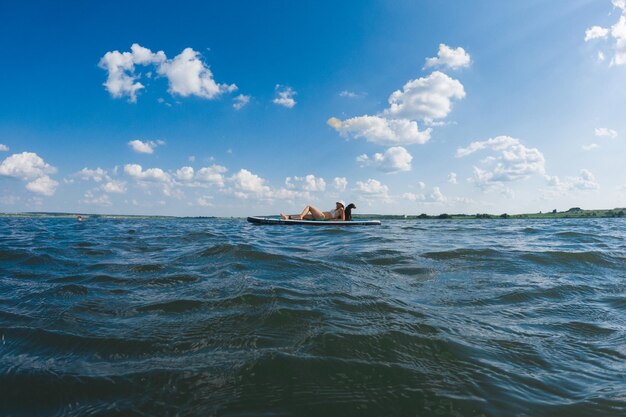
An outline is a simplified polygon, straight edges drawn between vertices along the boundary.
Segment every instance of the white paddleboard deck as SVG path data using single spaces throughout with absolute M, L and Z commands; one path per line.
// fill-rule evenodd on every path
M 278 216 L 252 216 L 247 218 L 248 222 L 267 225 L 300 225 L 323 226 L 356 226 L 377 225 L 381 225 L 380 220 L 355 220 L 347 221 L 325 220 L 321 221 L 311 220 L 296 220 L 290 219 L 286 220 L 281 218 Z

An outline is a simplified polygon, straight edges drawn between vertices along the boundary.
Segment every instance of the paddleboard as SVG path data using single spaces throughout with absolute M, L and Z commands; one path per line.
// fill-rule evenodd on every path
M 343 221 L 327 220 L 323 221 L 307 220 L 293 220 L 291 219 L 287 220 L 283 219 L 278 216 L 253 216 L 247 217 L 247 221 L 255 224 L 272 225 L 300 225 L 323 226 L 358 226 L 381 225 L 380 220 L 359 220 Z

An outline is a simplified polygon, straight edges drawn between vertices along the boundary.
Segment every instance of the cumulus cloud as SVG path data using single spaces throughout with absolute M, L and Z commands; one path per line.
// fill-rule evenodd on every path
M 303 177 L 287 177 L 285 180 L 285 184 L 288 189 L 292 189 L 296 188 L 302 190 L 312 192 L 318 192 L 325 191 L 326 187 L 326 183 L 324 179 L 315 177 L 312 173 Z
M 148 66 L 156 70 L 157 75 L 167 77 L 170 94 L 185 97 L 192 95 L 207 99 L 213 99 L 226 92 L 231 92 L 237 89 L 236 84 L 219 84 L 214 80 L 212 71 L 202 60 L 199 53 L 191 48 L 186 48 L 178 55 L 172 59 L 168 59 L 163 51 L 154 52 L 135 43 L 131 47 L 131 52 L 109 51 L 99 61 L 99 66 L 107 71 L 107 80 L 104 84 L 106 90 L 115 98 L 128 97 L 130 102 L 137 102 L 137 92 L 145 87 L 139 80 L 142 75 L 136 73 L 136 65 Z
M 485 169 L 474 167 L 474 175 L 470 180 L 479 186 L 488 186 L 495 183 L 513 181 L 519 180 L 528 177 L 533 174 L 544 174 L 545 170 L 545 159 L 542 153 L 536 148 L 528 148 L 522 144 L 519 140 L 508 136 L 501 136 L 483 141 L 472 142 L 468 147 L 462 148 L 457 148 L 456 157 L 465 157 L 481 150 L 489 150 L 496 155 L 490 156 L 482 161 Z
M 140 153 L 152 154 L 157 146 L 164 145 L 165 141 L 161 140 L 153 141 L 149 141 L 133 140 L 128 142 L 128 144 L 135 152 Z
M 435 71 L 428 76 L 409 81 L 401 89 L 394 92 L 388 98 L 389 107 L 377 115 L 364 115 L 343 120 L 333 117 L 328 120 L 328 124 L 336 130 L 344 137 L 363 138 L 369 142 L 384 145 L 399 145 L 422 144 L 430 139 L 431 128 L 420 131 L 417 123 L 418 119 L 430 125 L 440 124 L 434 120 L 447 117 L 452 109 L 452 101 L 461 99 L 465 97 L 464 87 L 460 82 L 439 71 Z
M 196 205 L 203 207 L 210 207 L 214 206 L 213 202 L 213 197 L 211 196 L 201 196 L 196 199 Z
M 616 138 L 618 136 L 618 132 L 612 129 L 606 128 L 596 128 L 594 131 L 595 136 L 600 137 L 608 137 L 612 139 Z
M 3 144 L 0 144 L 0 152 L 5 152 L 9 151 L 9 147 Z
M 102 206 L 111 206 L 112 204 L 109 196 L 105 194 L 102 194 L 98 196 L 94 194 L 93 190 L 89 190 L 85 192 L 84 197 L 80 202 L 84 204 Z
M 265 184 L 265 180 L 259 176 L 246 169 L 241 169 L 230 178 L 236 190 L 235 195 L 241 198 L 246 198 L 251 194 L 259 197 L 270 196 L 271 188 Z
M 194 170 L 192 167 L 186 166 L 177 170 L 175 173 L 176 178 L 183 181 L 188 181 L 193 179 L 194 177 Z
M 107 81 L 103 84 L 112 97 L 117 98 L 128 96 L 130 102 L 136 102 L 137 92 L 145 87 L 138 80 L 139 76 L 135 72 L 135 65 L 142 65 L 159 64 L 167 60 L 162 50 L 155 53 L 135 43 L 131 47 L 131 52 L 120 52 L 116 50 L 108 52 L 102 57 L 99 63 L 100 68 L 107 70 L 108 74 Z
M 356 191 L 367 197 L 388 198 L 388 194 L 389 190 L 387 186 L 383 184 L 379 181 L 375 179 L 369 179 L 365 182 L 357 181 L 355 191 Z
M 182 52 L 173 59 L 163 62 L 158 68 L 158 74 L 166 76 L 168 80 L 169 84 L 168 92 L 173 95 L 178 95 L 183 97 L 187 97 L 192 95 L 208 99 L 212 99 L 226 92 L 231 92 L 237 90 L 236 84 L 219 84 L 215 82 L 213 75 L 210 69 L 200 58 L 200 54 L 191 48 L 185 48 Z
M 251 96 L 242 94 L 240 94 L 234 98 L 234 102 L 233 107 L 237 110 L 239 110 L 246 106 L 250 102 Z
M 458 81 L 439 71 L 435 71 L 427 77 L 424 77 L 409 81 L 404 85 L 402 90 L 398 90 L 391 94 L 388 100 L 390 106 L 383 114 L 395 118 L 405 118 L 413 120 L 423 120 L 430 122 L 436 119 L 443 119 L 451 112 L 453 99 L 463 99 L 465 96 L 464 86 Z
M 144 170 L 141 165 L 137 164 L 126 164 L 124 167 L 124 171 L 127 175 L 136 180 L 141 181 L 152 182 L 169 183 L 171 182 L 171 178 L 169 174 L 160 168 L 151 168 Z
M 371 157 L 365 154 L 363 154 L 357 157 L 357 161 L 363 166 L 372 166 L 384 172 L 393 173 L 411 170 L 411 162 L 413 158 L 405 148 L 399 146 L 397 147 L 392 147 L 388 149 L 383 153 L 376 153 Z
M 58 182 L 52 179 L 49 176 L 45 175 L 27 183 L 26 188 L 30 191 L 41 194 L 47 196 L 52 196 L 54 193 L 58 184 Z
M 409 192 L 403 193 L 402 198 L 411 201 L 417 201 L 427 203 L 443 203 L 448 201 L 447 197 L 442 193 L 439 187 L 433 187 L 430 193 L 418 194 L 413 193 Z
M 579 176 L 570 176 L 562 179 L 557 176 L 545 176 L 546 181 L 551 188 L 552 194 L 559 195 L 569 192 L 578 190 L 579 191 L 586 191 L 599 189 L 599 186 L 593 173 L 586 169 L 582 169 Z
M 123 193 L 127 192 L 126 183 L 122 181 L 118 181 L 112 180 L 107 182 L 102 186 L 102 190 L 106 192 L 107 193 Z
M 0 165 L 0 176 L 16 178 L 27 182 L 26 187 L 29 191 L 47 196 L 53 195 L 59 183 L 48 176 L 56 172 L 56 168 L 48 164 L 40 157 L 36 153 L 28 152 L 23 152 L 18 154 L 14 154 L 4 159 Z
M 598 26 L 594 26 L 586 30 L 585 35 L 585 39 L 583 40 L 587 41 L 599 38 L 605 38 L 607 37 L 609 33 L 609 29 Z
M 92 180 L 96 182 L 100 182 L 103 180 L 108 178 L 107 171 L 99 167 L 92 169 L 86 167 L 81 170 L 73 175 L 85 181 Z
M 293 108 L 297 103 L 293 97 L 293 96 L 297 94 L 292 88 L 287 86 L 283 86 L 278 83 L 275 88 L 277 97 L 272 100 L 273 103 L 287 108 Z
M 439 45 L 439 49 L 437 57 L 428 58 L 426 59 L 425 68 L 436 67 L 447 67 L 451 69 L 455 69 L 467 67 L 470 65 L 471 61 L 470 55 L 461 47 L 456 48 L 452 48 L 442 43 Z
M 626 64 L 626 2 L 623 0 L 612 0 L 613 6 L 621 10 L 621 14 L 617 22 L 609 28 L 605 28 L 600 26 L 593 26 L 585 31 L 585 42 L 599 39 L 610 39 L 611 43 L 612 56 L 609 66 Z M 602 57 L 601 61 L 604 61 L 604 53 L 598 57 Z
M 23 152 L 18 154 L 14 154 L 4 159 L 0 165 L 0 175 L 18 178 L 24 180 L 30 180 L 45 176 L 56 172 L 56 168 L 48 164 L 40 157 L 36 153 L 28 152 Z
M 202 184 L 209 185 L 216 185 L 223 188 L 225 179 L 224 176 L 228 169 L 220 165 L 213 165 L 211 166 L 202 168 L 197 171 L 194 177 L 196 181 Z
M 335 177 L 333 180 L 333 184 L 335 189 L 340 192 L 342 192 L 346 190 L 348 183 L 347 179 L 344 177 Z
M 222 192 L 233 195 L 237 198 L 244 199 L 252 199 L 269 201 L 276 200 L 297 200 L 300 202 L 303 200 L 307 201 L 311 199 L 309 191 L 305 189 L 272 188 L 267 184 L 266 180 L 246 169 L 241 169 L 226 180 L 233 186 L 223 190 Z M 309 181 L 308 186 L 313 186 L 318 189 L 323 186 L 320 180 L 314 178 Z M 307 186 L 305 177 L 300 185 Z
M 448 176 L 448 182 L 452 184 L 457 184 L 457 174 L 453 172 L 450 172 Z
M 424 131 L 419 131 L 417 122 L 406 119 L 389 119 L 378 116 L 370 116 L 366 115 L 347 119 L 342 121 L 336 118 L 330 118 L 327 123 L 336 130 L 343 137 L 352 137 L 356 139 L 363 138 L 368 142 L 383 145 L 399 145 L 422 144 L 426 142 L 430 139 L 431 129 L 429 128 Z

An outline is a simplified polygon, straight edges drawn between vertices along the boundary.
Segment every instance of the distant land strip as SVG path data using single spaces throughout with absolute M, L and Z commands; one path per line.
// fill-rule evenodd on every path
M 576 207 L 563 211 L 552 210 L 544 212 L 520 214 L 509 214 L 505 213 L 499 214 L 475 213 L 477 214 L 452 214 L 444 213 L 437 215 L 428 215 L 423 213 L 418 215 L 411 214 L 397 215 L 363 214 L 354 214 L 353 218 L 358 219 L 399 220 L 419 220 L 423 219 L 442 220 L 450 219 L 454 220 L 477 219 L 551 219 L 574 218 L 622 218 L 626 217 L 626 208 L 599 209 L 586 210 Z M 136 219 L 185 219 L 183 218 L 196 219 L 202 218 L 211 219 L 240 218 L 236 216 L 230 217 L 202 216 L 186 216 L 182 217 L 172 216 L 144 215 L 102 214 L 78 213 L 44 212 L 22 212 L 18 213 L 0 213 L 0 217 L 49 218 L 74 218 L 78 216 L 85 218 Z

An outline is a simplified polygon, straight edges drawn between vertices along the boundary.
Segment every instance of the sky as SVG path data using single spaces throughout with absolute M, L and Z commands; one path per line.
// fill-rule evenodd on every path
M 154 2 L 0 2 L 0 212 L 34 211 L 191 216 L 241 216 L 299 212 L 307 203 L 326 210 L 334 207 L 334 201 L 355 202 L 358 214 L 525 213 L 580 207 L 584 209 L 626 207 L 626 0 L 434 1 L 234 1 L 181 2 L 164 5 Z

